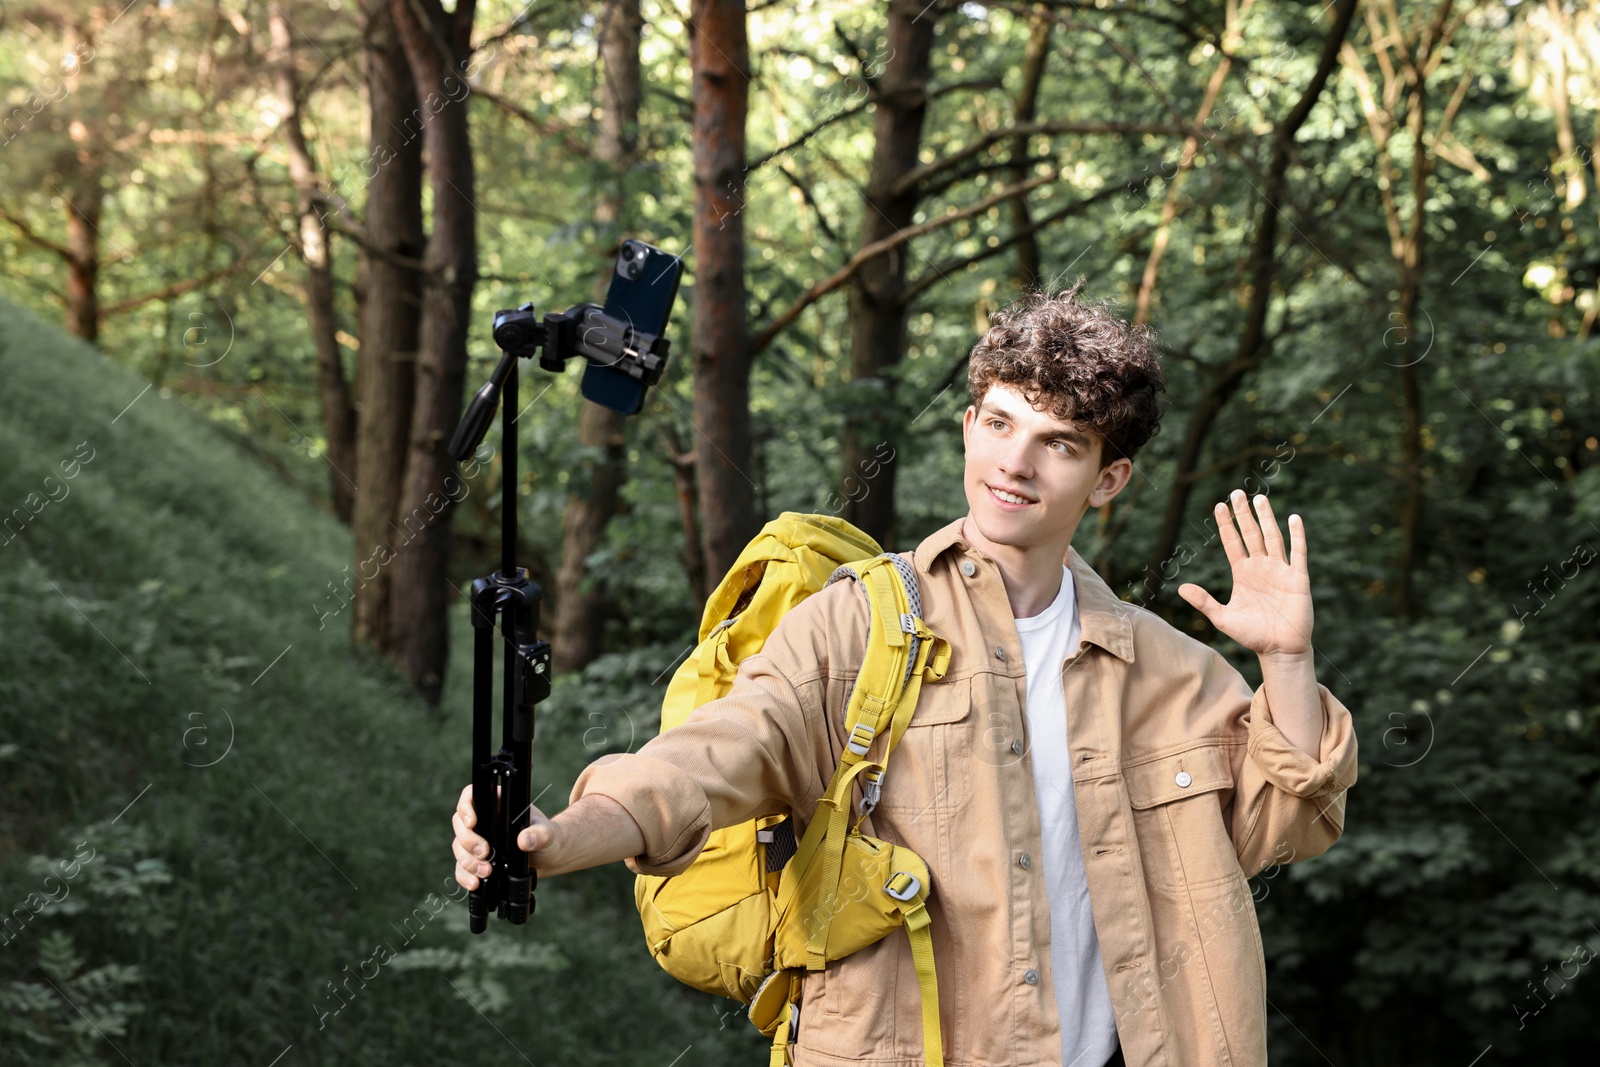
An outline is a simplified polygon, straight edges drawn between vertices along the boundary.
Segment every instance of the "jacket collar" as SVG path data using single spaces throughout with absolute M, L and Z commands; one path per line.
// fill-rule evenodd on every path
M 1073 575 L 1082 642 L 1100 646 L 1130 664 L 1134 662 L 1133 618 L 1137 609 L 1116 596 L 1104 581 L 1075 548 L 1069 545 L 1065 564 Z M 933 532 L 920 543 L 912 555 L 918 570 L 929 574 L 935 560 L 951 548 L 984 556 L 970 545 L 961 532 L 966 515 Z

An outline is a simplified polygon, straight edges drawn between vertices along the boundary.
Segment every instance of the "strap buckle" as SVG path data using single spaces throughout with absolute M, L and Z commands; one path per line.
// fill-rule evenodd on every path
M 863 797 L 859 810 L 858 821 L 867 817 L 876 808 L 881 796 L 881 784 L 886 770 L 880 768 L 862 771 L 863 789 Z
M 859 756 L 865 756 L 876 733 L 876 728 L 864 722 L 857 722 L 847 746 L 849 750 Z
M 913 874 L 903 871 L 894 873 L 883 886 L 884 891 L 894 899 L 904 902 L 912 899 L 923 889 L 920 880 Z M 901 884 L 902 888 L 898 890 L 894 887 L 898 880 L 903 880 Z

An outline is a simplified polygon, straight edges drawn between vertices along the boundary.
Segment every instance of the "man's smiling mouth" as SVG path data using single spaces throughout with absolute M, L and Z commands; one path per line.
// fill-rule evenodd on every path
M 1012 505 L 1026 505 L 1036 503 L 1033 499 L 1003 490 L 991 485 L 985 485 L 994 497 L 1004 503 Z

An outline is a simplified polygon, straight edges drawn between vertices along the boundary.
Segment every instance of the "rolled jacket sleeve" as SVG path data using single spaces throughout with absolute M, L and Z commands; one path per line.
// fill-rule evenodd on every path
M 631 814 L 643 831 L 647 851 L 624 862 L 636 874 L 671 876 L 686 870 L 709 841 L 712 831 L 764 815 L 811 810 L 824 785 L 818 779 L 818 755 L 826 749 L 828 732 L 824 702 L 828 679 L 828 610 L 839 595 L 858 595 L 846 581 L 813 595 L 785 613 L 759 652 L 742 659 L 730 692 L 695 709 L 681 724 L 654 737 L 634 753 L 604 755 L 583 769 L 573 786 L 569 803 L 594 792 L 613 798 Z
M 1350 710 L 1323 685 L 1318 683 L 1322 720 L 1318 758 L 1292 744 L 1273 721 L 1264 688 L 1255 691 L 1247 709 L 1247 751 L 1237 773 L 1231 832 L 1245 875 L 1252 876 L 1269 865 L 1289 863 L 1323 854 L 1343 833 L 1346 792 L 1357 780 L 1357 744 Z
M 609 754 L 588 765 L 578 776 L 569 799 L 569 804 L 588 794 L 605 795 L 621 804 L 639 825 L 646 841 L 646 852 L 623 861 L 633 873 L 667 876 L 679 873 L 690 865 L 708 840 L 711 829 L 710 804 L 705 792 L 693 778 L 669 762 L 646 754 L 643 748 L 637 753 Z

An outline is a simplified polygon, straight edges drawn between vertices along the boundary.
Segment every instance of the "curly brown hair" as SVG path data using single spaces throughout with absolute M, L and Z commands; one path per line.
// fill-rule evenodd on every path
M 1101 449 L 1100 468 L 1120 457 L 1130 458 L 1158 432 L 1161 415 L 1160 395 L 1166 388 L 1166 376 L 1155 349 L 1155 333 L 1147 324 L 1129 325 L 1109 303 L 1078 300 L 1086 279 L 1080 277 L 1071 287 L 1056 292 L 1034 288 L 1010 306 L 991 315 L 989 328 L 971 350 L 968 377 L 973 406 L 978 407 L 992 384 L 1015 386 L 1030 403 L 1040 407 L 1040 396 L 1046 398 L 1051 415 L 1064 421 L 1075 421 L 1094 432 L 1105 442 Z

